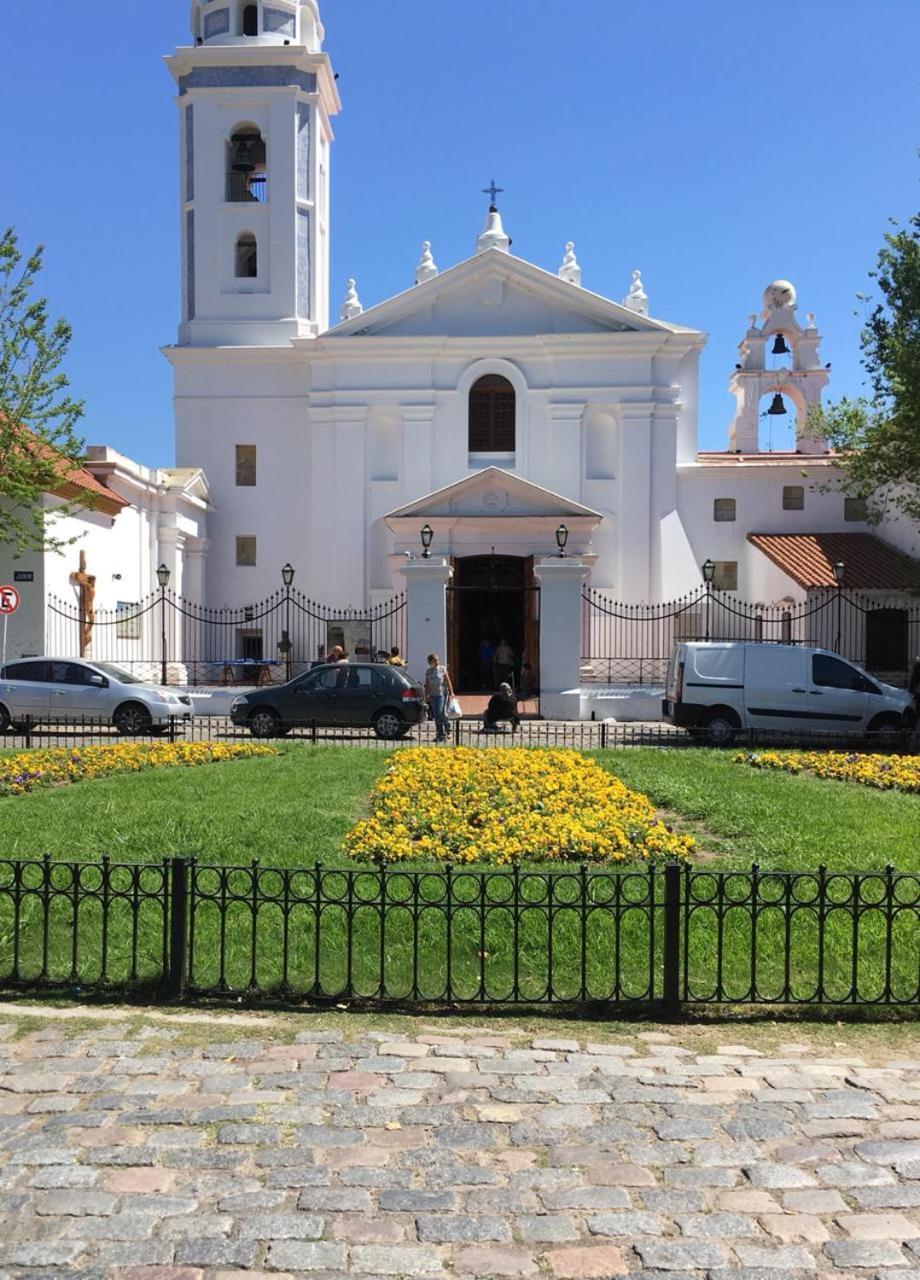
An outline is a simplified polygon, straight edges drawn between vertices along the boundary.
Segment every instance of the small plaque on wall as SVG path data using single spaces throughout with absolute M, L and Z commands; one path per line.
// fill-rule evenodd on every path
M 14 583 L 30 583 L 34 582 L 34 571 L 14 571 Z

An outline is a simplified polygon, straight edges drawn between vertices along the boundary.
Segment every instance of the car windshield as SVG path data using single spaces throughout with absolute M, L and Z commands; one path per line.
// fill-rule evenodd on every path
M 125 684 L 141 684 L 145 682 L 133 675 L 111 664 L 100 662 L 96 662 L 92 665 L 101 672 L 110 678 Z

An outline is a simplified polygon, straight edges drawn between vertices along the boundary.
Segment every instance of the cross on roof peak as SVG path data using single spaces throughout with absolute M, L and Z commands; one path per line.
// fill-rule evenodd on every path
M 503 194 L 505 189 L 497 187 L 493 177 L 490 186 L 491 187 L 483 189 L 483 194 L 490 196 L 491 208 L 496 209 L 496 198 L 498 194 Z

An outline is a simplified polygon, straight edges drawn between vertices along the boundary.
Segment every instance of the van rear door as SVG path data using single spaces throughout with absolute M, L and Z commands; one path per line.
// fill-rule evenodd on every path
M 814 725 L 809 716 L 810 711 L 808 695 L 810 680 L 808 665 L 810 654 L 796 647 L 779 645 L 749 645 L 746 650 L 745 691 L 745 705 L 748 724 L 751 728 L 764 728 L 778 730 L 800 730 Z

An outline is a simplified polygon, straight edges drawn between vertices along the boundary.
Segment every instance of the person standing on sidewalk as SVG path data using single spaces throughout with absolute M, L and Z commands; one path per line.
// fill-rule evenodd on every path
M 441 665 L 439 655 L 429 653 L 424 685 L 424 694 L 430 714 L 436 725 L 436 743 L 446 742 L 449 738 L 449 722 L 446 712 L 448 700 L 453 697 L 454 693 L 447 668 Z

